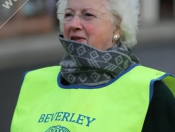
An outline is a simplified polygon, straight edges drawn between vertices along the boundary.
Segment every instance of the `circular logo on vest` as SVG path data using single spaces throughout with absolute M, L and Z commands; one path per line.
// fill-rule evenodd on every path
M 53 126 L 46 130 L 45 132 L 70 132 L 67 128 L 60 125 L 56 125 L 58 126 Z

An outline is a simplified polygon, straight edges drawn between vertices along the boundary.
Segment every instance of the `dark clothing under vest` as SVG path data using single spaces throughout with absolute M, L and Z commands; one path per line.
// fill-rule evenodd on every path
M 156 81 L 154 85 L 154 90 L 153 97 L 148 110 L 145 121 L 143 127 L 142 132 L 175 132 L 175 100 L 172 94 L 169 89 L 163 82 L 159 81 Z

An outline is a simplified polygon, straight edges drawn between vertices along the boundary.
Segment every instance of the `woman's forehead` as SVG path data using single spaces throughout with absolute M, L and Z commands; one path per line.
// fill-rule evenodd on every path
M 105 0 L 68 0 L 68 2 L 66 8 L 76 9 L 78 10 L 81 9 L 79 10 L 86 8 L 90 8 L 99 10 L 97 9 L 103 9 L 104 8 L 104 4 L 106 3 L 102 2 Z

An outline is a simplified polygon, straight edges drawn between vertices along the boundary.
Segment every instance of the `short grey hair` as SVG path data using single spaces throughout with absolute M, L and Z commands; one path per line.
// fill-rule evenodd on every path
M 137 42 L 136 36 L 137 36 L 138 25 L 140 9 L 139 8 L 139 0 L 105 0 L 106 2 L 104 3 L 106 7 L 113 15 L 112 22 L 113 20 L 114 27 L 116 27 L 118 26 L 121 31 L 121 35 L 120 40 L 121 43 L 127 45 L 127 47 L 131 47 L 135 45 Z M 58 10 L 56 11 L 59 12 L 60 12 L 66 8 L 68 0 L 59 0 L 57 3 Z M 63 33 L 63 23 L 60 22 L 60 29 Z M 61 20 L 62 20 L 61 16 L 57 15 L 58 19 Z

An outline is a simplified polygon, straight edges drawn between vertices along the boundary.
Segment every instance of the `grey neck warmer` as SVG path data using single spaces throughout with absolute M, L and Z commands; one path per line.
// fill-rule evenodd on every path
M 103 84 L 108 82 L 112 79 L 118 76 L 128 68 L 133 65 L 135 64 L 139 64 L 139 60 L 130 52 L 126 46 L 118 42 L 112 47 L 104 51 L 99 50 L 87 44 L 84 44 L 70 40 L 68 40 L 64 39 L 62 35 L 61 36 L 60 34 L 59 39 L 63 46 L 66 52 L 66 55 L 65 55 L 60 63 L 61 67 L 61 74 L 64 79 L 71 84 L 84 85 L 89 86 L 93 86 Z

